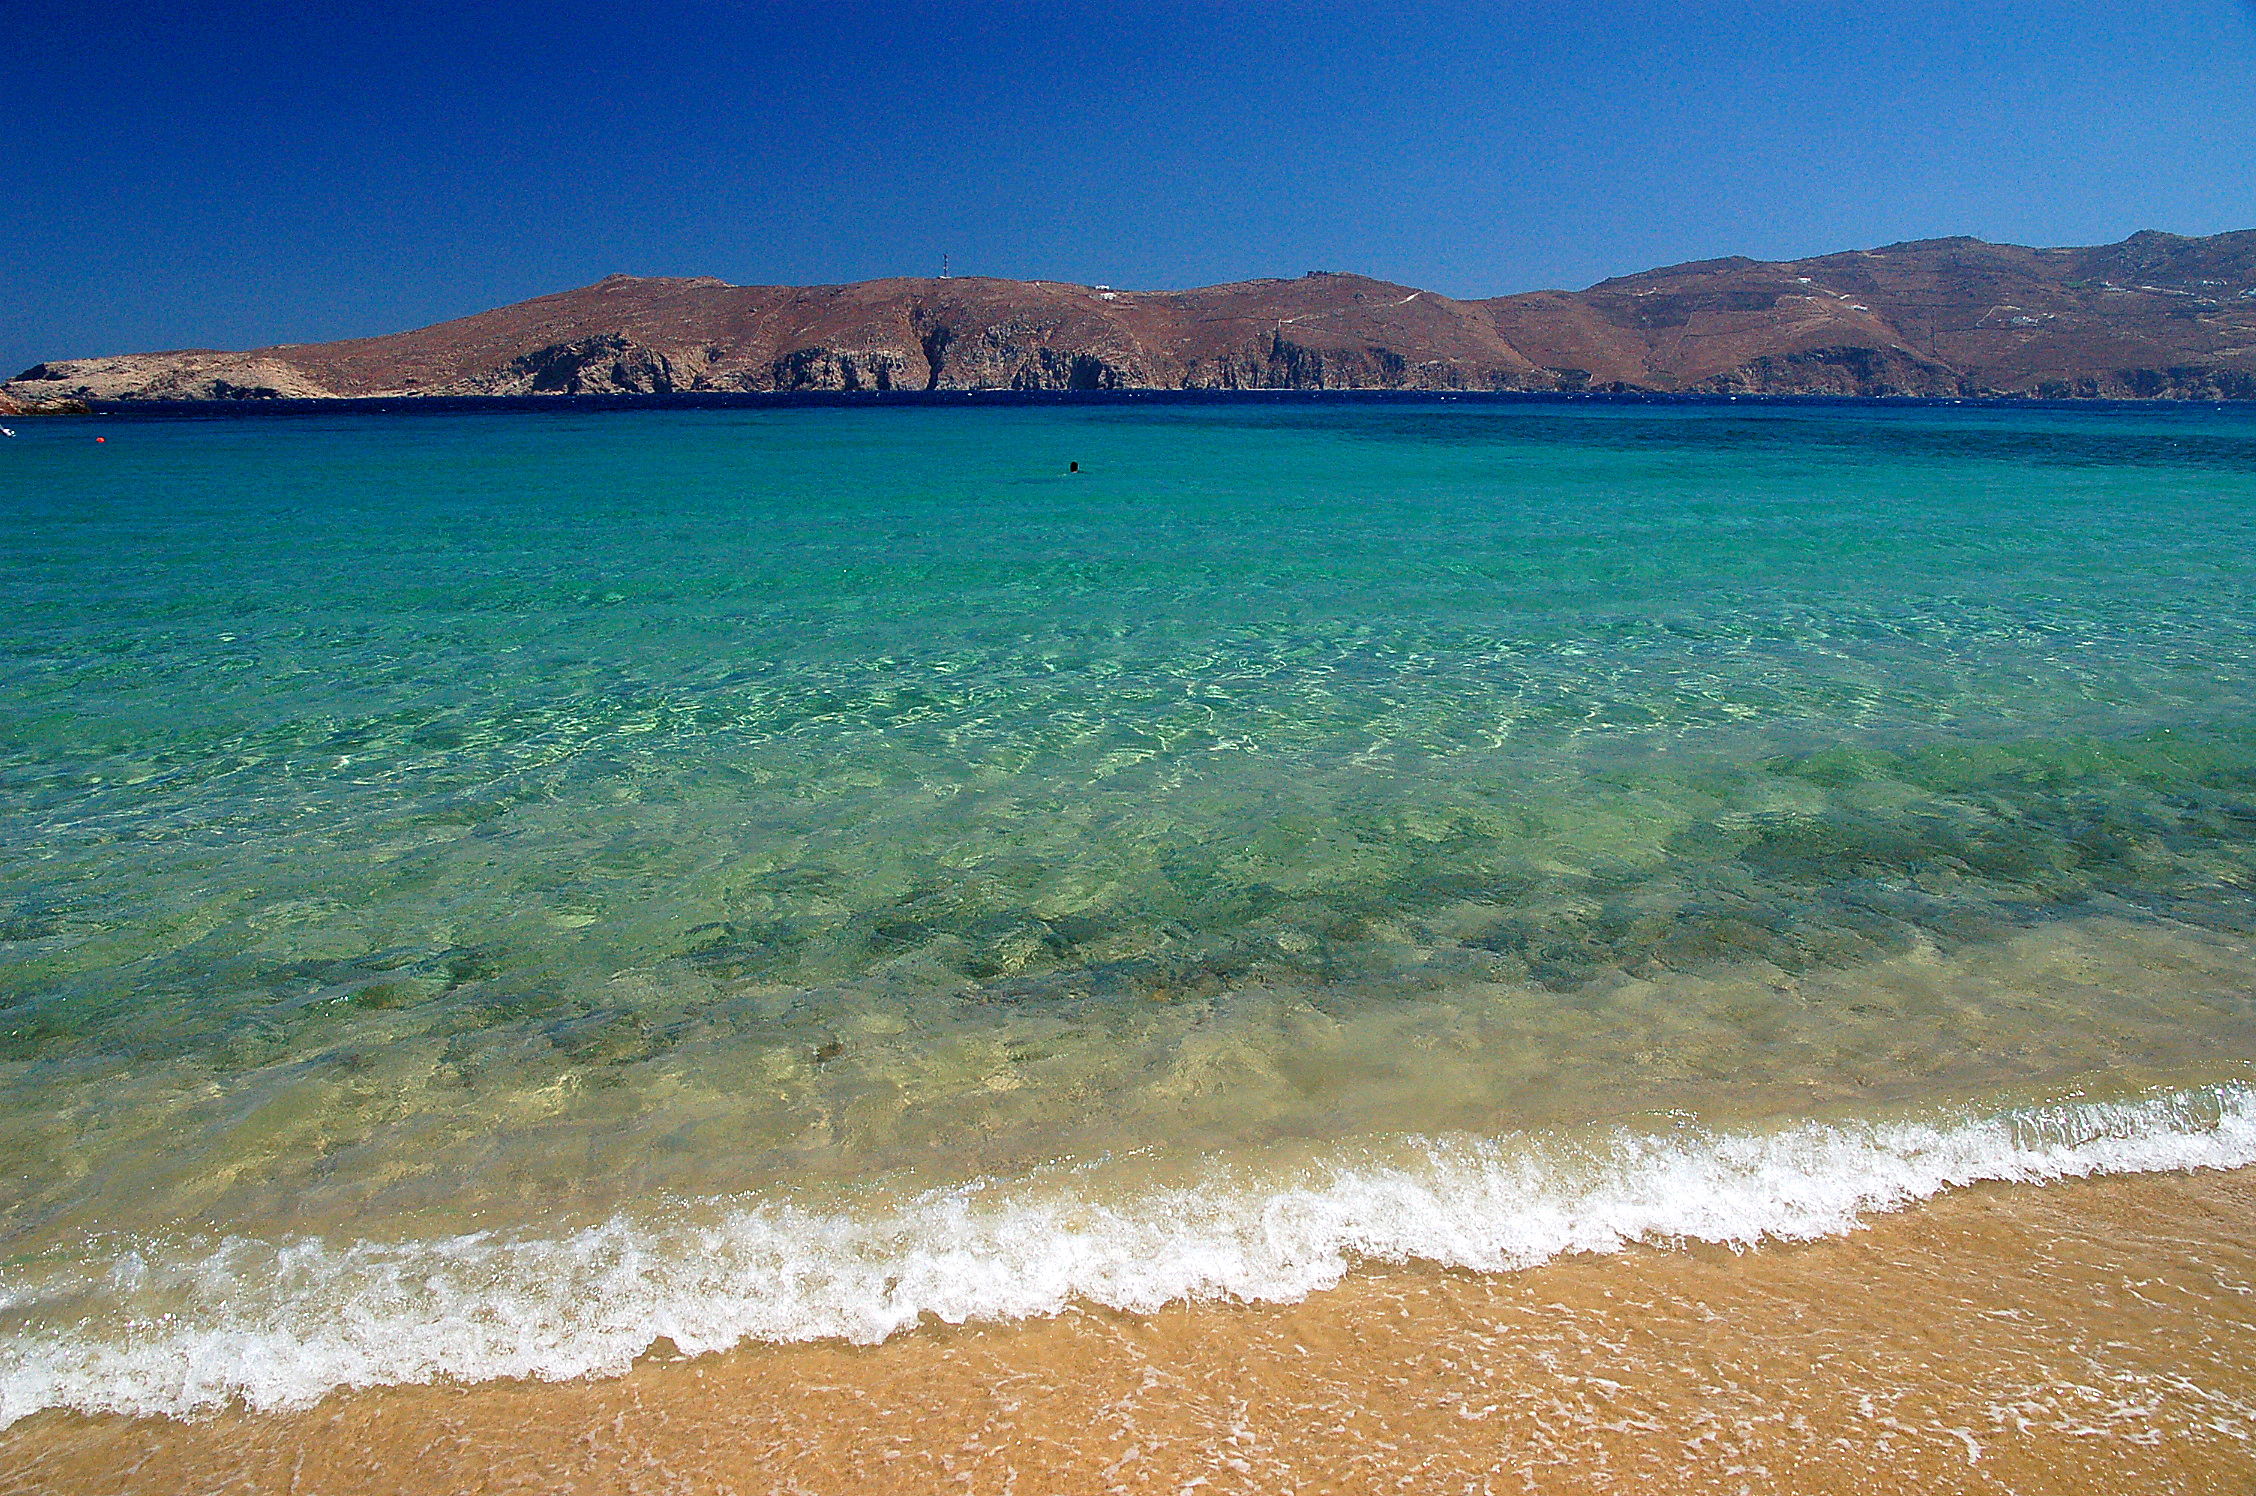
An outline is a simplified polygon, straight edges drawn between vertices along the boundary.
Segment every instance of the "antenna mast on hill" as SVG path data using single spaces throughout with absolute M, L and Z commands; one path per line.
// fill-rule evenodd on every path
M 944 252 L 943 257 L 942 278 L 950 278 L 950 264 L 949 255 Z

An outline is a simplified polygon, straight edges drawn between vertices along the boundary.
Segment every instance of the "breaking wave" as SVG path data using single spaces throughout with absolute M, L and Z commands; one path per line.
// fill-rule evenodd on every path
M 1207 1185 L 1101 1203 L 1058 1185 L 987 1183 L 925 1195 L 862 1217 L 755 1200 L 707 1203 L 540 1239 L 485 1233 L 398 1244 L 230 1239 L 193 1249 L 145 1244 L 54 1279 L 10 1268 L 0 1293 L 0 1427 L 43 1408 L 177 1417 L 237 1403 L 261 1410 L 305 1405 L 335 1388 L 453 1379 L 566 1378 L 619 1373 L 662 1336 L 690 1354 L 756 1341 L 881 1340 L 929 1316 L 952 1323 L 1049 1315 L 1076 1301 L 1142 1312 L 1185 1298 L 1291 1301 L 1335 1283 L 1359 1260 L 1428 1262 L 1495 1272 L 1641 1242 L 1805 1240 L 1852 1230 L 1861 1219 L 1965 1184 L 2256 1164 L 2256 1087 L 2235 1083 L 2114 1102 L 2079 1101 L 1925 1121 L 1796 1124 L 1777 1131 L 1416 1140 L 1384 1161 L 1345 1157 L 1280 1184 L 1218 1169 Z M 97 1310 L 42 1316 L 68 1299 Z

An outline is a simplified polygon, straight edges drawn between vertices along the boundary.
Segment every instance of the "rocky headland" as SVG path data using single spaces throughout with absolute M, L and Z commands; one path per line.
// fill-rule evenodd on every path
M 980 278 L 899 278 L 817 287 L 733 286 L 718 279 L 612 276 L 597 283 L 413 331 L 368 338 L 230 352 L 193 350 L 45 361 L 0 386 L 0 398 L 26 405 L 95 401 L 724 392 L 1120 389 L 1558 391 L 2256 400 L 2256 229 L 2199 238 L 2145 231 L 2106 247 L 2033 248 L 1952 237 L 1789 261 L 1708 260 L 1614 278 L 1578 292 L 1546 290 L 1468 301 L 1353 274 L 1321 272 L 1175 292 Z
M 16 417 L 58 414 L 85 414 L 90 410 L 83 400 L 75 398 L 57 398 L 35 399 L 9 393 L 7 386 L 0 386 L 0 417 Z

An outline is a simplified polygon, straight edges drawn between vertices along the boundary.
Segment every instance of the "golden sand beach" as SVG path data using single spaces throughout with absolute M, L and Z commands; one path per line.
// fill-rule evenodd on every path
M 1090 1311 L 1005 1326 L 927 1326 L 873 1348 L 815 1344 L 643 1361 L 621 1379 L 391 1388 L 333 1396 L 310 1411 L 176 1421 L 41 1414 L 0 1437 L 0 1492 L 59 1495 L 517 1493 L 1349 1492 L 1582 1493 L 2221 1493 L 2249 1491 L 2256 1466 L 2256 1169 L 2110 1177 L 2039 1187 L 1981 1185 L 1879 1219 L 1849 1237 L 1751 1250 L 1645 1248 L 1500 1275 L 1379 1266 L 1291 1307 L 1189 1304 L 1146 1316 Z

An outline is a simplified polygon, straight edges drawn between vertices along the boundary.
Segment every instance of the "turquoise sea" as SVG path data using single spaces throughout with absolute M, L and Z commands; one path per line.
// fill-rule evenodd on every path
M 1814 1236 L 1962 1182 L 2256 1161 L 2256 411 L 1433 403 L 768 409 L 24 421 L 0 447 L 0 1422 L 49 1406 L 148 1412 L 301 1404 L 340 1384 L 616 1371 L 660 1337 L 698 1349 L 1195 1297 L 1294 1298 L 1370 1258 L 1500 1269 L 1636 1241 Z

